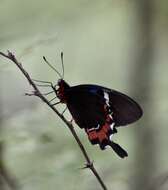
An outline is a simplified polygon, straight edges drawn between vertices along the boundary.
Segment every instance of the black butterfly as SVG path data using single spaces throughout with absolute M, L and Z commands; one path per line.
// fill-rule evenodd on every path
M 76 123 L 80 128 L 84 129 L 88 136 L 89 141 L 93 144 L 98 144 L 103 151 L 108 145 L 122 158 L 128 156 L 127 152 L 112 140 L 113 133 L 117 133 L 117 127 L 126 125 L 132 123 L 136 121 L 141 117 L 143 113 L 141 107 L 132 99 L 126 95 L 115 90 L 110 89 L 102 86 L 85 84 L 86 85 L 69 86 L 69 84 L 63 80 L 63 76 L 49 64 L 45 57 L 44 59 L 47 63 L 51 67 L 58 73 L 61 78 L 58 81 L 57 85 L 53 86 L 52 87 L 58 98 L 59 98 L 60 102 L 66 104 L 73 118 Z M 63 66 L 63 54 L 61 54 L 62 62 Z M 58 89 L 55 87 L 58 86 Z M 63 71 L 64 74 L 64 68 Z

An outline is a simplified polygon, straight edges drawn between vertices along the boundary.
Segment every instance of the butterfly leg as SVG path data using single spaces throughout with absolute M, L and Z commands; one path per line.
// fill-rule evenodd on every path
M 62 102 L 58 101 L 60 102 L 57 102 L 53 104 L 50 105 L 53 106 L 60 104 Z
M 50 100 L 49 99 L 49 103 L 50 103 L 57 98 L 56 96 Z
M 53 89 L 52 91 L 45 93 L 41 94 L 45 96 L 52 94 L 53 93 L 54 93 Z
M 33 81 L 39 83 L 43 83 L 41 84 L 36 84 L 36 86 L 47 87 L 51 87 L 53 89 L 54 87 L 52 83 L 52 82 L 40 80 L 34 79 L 32 79 Z M 52 91 L 50 91 L 46 93 L 42 93 L 42 95 L 46 96 L 51 94 L 56 92 L 53 90 Z
M 35 79 L 31 79 L 34 81 L 39 83 L 43 83 L 41 84 L 35 84 L 38 86 L 48 87 L 52 87 L 53 86 L 52 82 L 40 80 Z
M 50 94 L 54 93 L 54 91 L 52 91 L 45 93 L 41 93 L 41 95 L 46 96 Z M 35 92 L 31 92 L 33 93 L 26 93 L 24 94 L 30 96 L 35 95 L 39 95 Z
M 67 105 L 61 114 L 62 116 L 68 108 Z

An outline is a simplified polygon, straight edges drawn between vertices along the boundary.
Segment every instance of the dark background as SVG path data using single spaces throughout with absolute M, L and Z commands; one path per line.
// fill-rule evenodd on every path
M 168 91 L 168 2 L 164 0 L 127 0 L 123 1 L 113 0 L 76 0 L 66 1 L 50 0 L 46 1 L 18 0 L 0 0 L 0 51 L 12 50 L 23 64 L 25 69 L 30 73 L 33 78 L 56 82 L 59 77 L 43 62 L 42 58 L 44 54 L 61 73 L 60 52 L 64 50 L 65 78 L 71 86 L 83 83 L 94 83 L 118 90 L 129 95 L 139 102 L 144 109 L 144 117 L 136 123 L 124 128 L 120 128 L 114 139 L 128 151 L 129 157 L 123 160 L 117 157 L 110 149 L 102 151 L 96 146 L 91 146 L 84 132 L 76 126 L 76 130 L 104 181 L 111 190 L 117 189 L 122 190 L 168 190 L 168 153 L 167 149 L 168 145 L 168 126 L 168 105 L 167 101 Z M 16 66 L 3 58 L 0 58 L 0 158 L 0 190 L 12 189 L 18 184 L 22 190 L 53 190 L 57 189 L 78 190 L 96 190 L 101 188 L 89 170 L 79 170 L 85 162 L 81 153 L 65 124 L 42 102 L 37 97 L 25 97 L 24 92 L 31 92 L 31 88 Z

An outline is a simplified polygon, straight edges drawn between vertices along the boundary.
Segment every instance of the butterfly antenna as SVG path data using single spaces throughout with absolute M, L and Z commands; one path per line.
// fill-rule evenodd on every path
M 44 61 L 48 64 L 47 65 L 57 73 L 62 80 L 63 76 L 51 65 L 45 57 L 44 55 L 43 57 Z
M 61 52 L 61 58 L 62 70 L 62 78 L 64 78 L 64 69 L 63 56 L 63 52 Z

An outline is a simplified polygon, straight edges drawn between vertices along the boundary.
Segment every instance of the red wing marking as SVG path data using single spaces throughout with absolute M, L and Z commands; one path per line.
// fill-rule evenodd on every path
M 93 131 L 89 131 L 87 132 L 89 140 L 92 141 L 94 141 L 98 139 L 98 136 L 96 130 L 91 130 Z
M 105 123 L 105 125 L 104 125 L 98 129 L 99 130 L 93 128 L 92 130 L 86 130 L 86 131 L 88 135 L 88 137 L 91 142 L 96 140 L 97 141 L 101 143 L 103 140 L 108 140 L 110 135 L 111 133 L 112 135 L 112 131 L 110 127 L 110 124 Z
M 86 132 L 91 143 L 94 144 L 99 144 L 100 146 L 100 148 L 104 149 L 107 144 L 108 146 L 110 139 L 110 135 L 114 133 L 113 128 L 111 126 L 115 125 L 114 124 L 113 120 L 111 115 L 107 115 L 107 118 L 105 124 L 102 126 L 98 126 L 100 127 L 90 129 L 86 129 Z
M 105 133 L 103 129 L 103 128 L 98 132 L 97 133 L 99 142 L 101 143 L 105 140 L 108 140 L 108 136 L 106 135 L 109 135 Z

